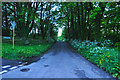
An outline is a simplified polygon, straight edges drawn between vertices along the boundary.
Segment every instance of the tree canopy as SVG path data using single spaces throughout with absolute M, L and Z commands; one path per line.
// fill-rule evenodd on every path
M 28 2 L 30 3 L 22 2 L 4 2 L 2 5 L 2 34 L 5 36 L 10 36 L 12 32 L 10 21 L 15 21 L 17 25 L 16 25 L 15 29 L 15 33 L 17 37 L 28 37 L 31 35 L 35 38 L 36 36 L 40 36 L 44 39 L 54 38 L 54 40 L 57 36 L 58 27 L 64 27 L 63 34 L 66 39 L 71 39 L 90 40 L 95 40 L 110 39 L 115 42 L 118 41 L 120 41 L 120 35 L 118 35 L 120 32 L 120 14 L 119 16 L 120 10 L 120 6 L 118 2 Z

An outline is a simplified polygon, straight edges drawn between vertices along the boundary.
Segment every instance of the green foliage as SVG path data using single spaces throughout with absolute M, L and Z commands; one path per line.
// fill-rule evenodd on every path
M 57 41 L 65 41 L 65 40 L 64 36 L 59 36 L 57 39 Z
M 52 43 L 47 44 L 43 43 L 42 43 L 38 45 L 33 45 L 29 46 L 31 45 L 25 46 L 20 45 L 22 46 L 19 45 L 15 45 L 15 49 L 13 51 L 12 46 L 12 44 L 6 43 L 2 43 L 2 57 L 6 59 L 17 60 L 15 59 L 20 60 L 25 60 L 26 58 L 30 58 L 36 56 L 41 56 L 43 53 L 44 52 L 49 49 L 52 45 Z
M 102 47 L 94 44 L 97 42 L 89 42 L 85 41 L 87 42 L 74 41 L 76 40 L 70 42 L 70 43 L 77 51 L 78 52 L 84 57 L 89 60 L 93 63 L 97 65 L 99 67 L 103 69 L 107 72 L 110 73 L 113 77 L 118 78 L 120 79 L 120 69 L 119 56 L 118 56 L 120 52 L 119 50 L 118 52 L 118 49 L 111 48 L 104 46 L 106 47 Z M 119 45 L 119 42 L 115 44 L 115 45 Z M 108 43 L 103 43 L 106 44 Z
M 12 30 L 11 26 L 10 21 L 14 21 L 16 22 L 15 31 L 16 37 L 21 37 L 26 38 L 30 36 L 29 33 L 34 34 L 33 38 L 34 38 L 38 35 L 43 37 L 43 39 L 47 39 L 47 38 L 49 34 L 49 37 L 53 38 L 57 36 L 56 32 L 58 31 L 54 29 L 58 28 L 53 23 L 55 19 L 56 15 L 59 12 L 57 11 L 52 11 L 53 5 L 56 6 L 52 3 L 47 2 L 43 3 L 43 2 L 39 3 L 38 2 L 32 3 L 34 2 L 29 3 L 21 2 L 18 3 L 14 2 L 16 3 L 10 2 L 12 3 L 2 3 L 2 15 L 3 13 L 2 17 L 3 25 L 2 27 L 3 31 L 2 29 L 3 36 L 10 36 L 10 34 L 12 31 Z M 44 5 L 42 7 L 41 3 Z M 45 8 L 44 6 L 45 4 L 46 6 Z M 35 31 L 38 30 L 39 32 Z M 56 5 L 58 4 L 57 2 Z
M 119 16 L 120 11 L 119 4 L 116 2 L 113 3 L 109 2 L 91 2 L 89 3 L 85 2 L 81 3 L 79 2 L 71 3 L 73 2 L 68 3 L 64 2 L 58 3 L 52 3 L 46 2 L 42 3 L 44 5 L 41 5 L 41 3 L 34 2 L 36 3 L 23 3 L 25 2 L 14 3 L 10 2 L 12 3 L 2 3 L 2 19 L 3 23 L 2 28 L 3 29 L 2 32 L 4 36 L 9 36 L 12 31 L 10 21 L 14 21 L 17 23 L 15 29 L 15 33 L 17 37 L 28 37 L 30 33 L 35 34 L 34 37 L 37 35 L 40 35 L 44 38 L 42 39 L 46 39 L 49 37 L 53 37 L 51 38 L 57 37 L 57 32 L 56 28 L 65 26 L 64 30 L 64 34 L 63 32 L 65 38 L 68 39 L 73 38 L 71 39 L 76 39 L 87 40 L 85 39 L 94 40 L 94 39 L 98 40 L 102 38 L 113 40 L 113 42 L 120 41 L 120 35 L 117 34 L 119 34 L 120 26 L 119 28 L 120 14 Z M 53 12 L 52 8 L 56 6 L 59 6 Z M 34 31 L 37 29 L 39 32 Z M 46 7 L 44 6 L 45 4 L 46 6 Z M 57 25 L 57 26 L 55 25 L 56 23 Z
M 116 42 L 115 45 L 116 47 L 120 47 L 120 42 Z
M 120 42 L 116 42 L 114 46 L 116 47 L 114 48 L 120 51 Z
M 68 39 L 76 39 L 87 40 L 85 39 L 94 40 L 100 40 L 101 38 L 108 39 L 112 40 L 113 42 L 120 41 L 120 35 L 118 35 L 119 33 L 120 28 L 118 24 L 119 24 L 120 19 L 120 15 L 117 15 L 120 13 L 120 9 L 118 3 L 104 2 L 93 2 L 87 3 L 85 2 L 81 3 L 77 2 L 75 3 L 61 3 L 60 14 L 61 12 L 61 19 L 58 19 L 58 25 L 59 23 L 62 27 L 64 25 L 65 27 L 63 33 L 65 38 Z M 63 18 L 62 16 L 63 14 L 64 16 Z

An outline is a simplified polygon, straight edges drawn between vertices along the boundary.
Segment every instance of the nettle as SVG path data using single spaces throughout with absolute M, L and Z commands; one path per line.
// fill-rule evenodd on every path
M 90 48 L 90 53 L 102 53 L 102 48 L 100 47 L 92 47 L 94 48 Z
M 118 49 L 116 48 L 110 48 L 110 45 L 113 44 L 110 40 L 106 40 L 102 42 L 97 42 L 96 40 L 92 42 L 88 41 L 90 40 L 83 41 L 75 40 L 71 40 L 70 43 L 81 55 L 89 60 L 94 63 L 98 65 L 97 66 L 105 70 L 111 74 L 112 74 L 113 77 L 117 77 L 120 73 L 120 65 L 118 65 Z M 115 46 L 118 47 L 118 46 L 119 45 Z

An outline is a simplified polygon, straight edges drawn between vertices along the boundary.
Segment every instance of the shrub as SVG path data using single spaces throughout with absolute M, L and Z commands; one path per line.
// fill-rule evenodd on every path
M 120 73 L 120 63 L 118 63 L 118 56 L 119 50 L 118 52 L 118 47 L 120 44 L 118 41 L 115 45 L 117 48 L 113 49 L 115 48 L 110 48 L 110 45 L 113 43 L 109 40 L 106 40 L 102 42 L 97 42 L 96 40 L 92 42 L 91 42 L 87 40 L 88 41 L 82 41 L 84 42 L 77 40 L 72 40 L 69 42 L 74 48 L 75 50 L 76 48 L 77 52 L 78 52 L 84 57 L 86 58 L 95 64 L 99 67 L 105 70 L 111 74 L 112 74 L 112 76 L 116 78 L 118 77 L 119 79 L 120 75 L 119 77 Z

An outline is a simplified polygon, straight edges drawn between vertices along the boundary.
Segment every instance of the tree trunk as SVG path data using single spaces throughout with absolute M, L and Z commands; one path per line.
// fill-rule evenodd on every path
M 48 30 L 48 42 L 50 42 L 50 28 L 49 23 L 47 24 Z M 49 12 L 47 19 L 48 21 L 49 19 L 50 13 L 50 9 Z M 50 8 L 51 10 L 51 2 L 49 6 Z
M 88 18 L 87 23 L 89 27 L 88 36 L 88 40 L 92 39 L 90 38 L 91 36 L 91 26 L 89 22 L 89 19 L 90 11 L 88 11 Z
M 44 27 L 43 29 L 44 25 L 43 27 L 42 17 L 43 5 L 42 1 L 41 4 L 41 11 L 40 18 L 41 16 L 40 21 L 41 28 L 40 26 L 42 38 L 44 39 Z
M 5 15 L 6 27 L 6 32 L 7 34 L 5 35 L 9 36 L 10 34 L 10 29 L 8 25 L 8 21 L 7 12 L 7 4 L 5 4 L 5 10 L 6 14 Z
M 86 33 L 87 35 L 87 29 L 86 31 L 87 27 L 86 22 L 87 12 L 85 8 L 85 16 L 83 17 L 85 17 L 84 21 L 84 25 L 83 30 L 84 30 L 83 35 L 84 33 L 84 38 L 82 39 L 86 40 L 87 36 Z
M 20 29 L 19 25 L 20 27 L 19 22 L 20 24 L 19 17 L 20 19 L 18 12 L 19 14 L 19 3 L 16 3 L 16 7 L 17 15 L 16 20 L 17 18 L 16 24 L 17 26 L 16 31 L 16 35 L 19 37 L 21 37 L 19 32 L 20 30 Z
M 75 18 L 74 25 L 74 37 L 76 40 L 78 36 L 76 24 L 76 16 L 73 18 Z
M 72 31 L 71 29 L 72 33 L 72 37 L 74 40 L 74 26 L 73 22 L 74 18 L 72 8 L 71 9 L 71 27 Z
M 77 37 L 81 37 L 81 32 L 80 19 L 80 12 L 79 7 L 79 3 L 77 1 L 77 5 L 78 15 L 78 26 L 76 27 L 78 27 L 77 31 L 78 35 Z
M 28 34 L 29 34 L 33 27 L 35 15 L 36 12 L 38 7 L 38 4 L 36 3 L 37 4 L 35 10 L 34 11 L 32 23 L 29 29 Z M 27 36 L 28 36 L 28 35 L 27 34 Z
M 70 39 L 69 28 L 69 17 L 67 17 L 68 21 L 68 30 L 67 28 L 68 32 L 68 36 L 67 34 L 68 38 L 69 39 Z
M 83 3 L 81 2 L 80 1 L 81 5 L 81 12 L 82 20 L 81 18 L 82 23 L 81 30 L 81 40 L 83 40 L 83 31 L 84 33 L 83 29 L 84 25 L 83 22 L 84 24 L 83 19 Z

